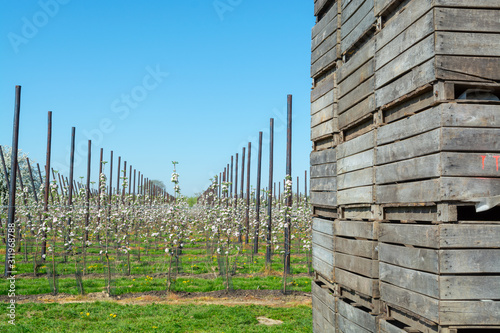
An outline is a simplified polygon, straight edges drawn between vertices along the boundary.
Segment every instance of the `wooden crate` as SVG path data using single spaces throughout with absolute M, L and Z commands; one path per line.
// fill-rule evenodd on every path
M 311 141 L 317 141 L 330 136 L 334 133 L 338 133 L 339 131 L 338 127 L 337 100 L 336 92 L 337 92 L 335 80 L 336 74 L 335 72 L 331 72 L 314 85 L 315 86 L 311 92 Z
M 373 183 L 374 185 L 373 172 L 376 131 L 371 131 L 351 140 L 342 143 L 337 146 L 337 186 L 338 190 L 337 195 L 337 204 L 342 205 L 368 203 L 373 202 Z
M 363 42 L 363 39 L 369 38 L 369 32 L 374 30 L 376 21 L 374 13 L 374 0 L 341 0 L 341 35 L 340 50 L 343 55 L 348 53 L 355 45 Z
M 437 80 L 451 80 L 471 82 L 500 82 L 500 25 L 498 21 L 499 9 L 474 9 L 476 2 L 466 5 L 461 1 L 431 0 L 413 0 L 408 2 L 404 8 L 395 7 L 396 13 L 386 22 L 382 26 L 376 37 L 375 70 L 375 91 L 376 106 L 381 107 L 407 95 L 424 86 Z
M 336 184 L 337 170 L 336 149 L 328 149 L 311 153 L 310 161 L 311 165 L 310 174 L 310 203 L 316 207 L 335 208 L 337 205 L 337 182 Z
M 375 111 L 374 67 L 375 39 L 373 38 L 363 45 L 342 64 L 336 72 L 338 89 L 338 112 L 339 116 L 338 125 L 340 130 L 346 129 L 355 125 Z
M 338 327 L 341 332 L 356 332 L 371 333 L 378 332 L 377 316 L 371 314 L 371 310 L 363 307 L 358 304 L 345 299 L 339 299 L 337 305 L 337 310 L 336 319 Z
M 319 281 L 312 281 L 312 301 L 313 323 L 313 328 L 314 332 L 335 332 L 336 322 L 336 318 L 335 314 L 337 306 L 338 299 L 335 294 L 334 291 L 324 284 Z
M 414 115 L 378 128 L 375 153 L 375 202 L 379 204 L 396 203 L 457 201 L 480 197 L 500 195 L 500 173 L 496 167 L 496 157 L 500 151 L 500 119 L 499 115 L 500 105 L 444 103 Z M 341 156 L 339 152 L 339 173 L 341 169 Z M 339 176 L 339 192 L 341 188 Z
M 404 312 L 408 311 L 416 318 L 421 318 L 425 321 L 444 326 L 455 325 L 471 326 L 478 325 L 500 325 L 500 261 L 500 224 L 424 224 L 380 223 L 379 228 L 380 294 L 383 301 L 389 306 Z
M 335 281 L 334 274 L 334 264 L 335 266 L 334 257 L 334 222 L 326 219 L 315 218 L 313 219 L 312 238 L 312 253 L 313 267 L 316 273 L 320 275 L 328 281 L 333 283 Z
M 340 35 L 339 24 L 338 5 L 335 3 L 328 7 L 328 10 L 312 29 L 311 56 L 311 78 L 317 78 L 336 65 L 336 61 L 340 58 L 339 33 Z

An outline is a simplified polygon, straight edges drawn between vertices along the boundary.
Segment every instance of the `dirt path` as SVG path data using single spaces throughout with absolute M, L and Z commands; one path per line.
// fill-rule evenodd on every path
M 311 294 L 303 292 L 292 292 L 288 295 L 283 295 L 280 291 L 274 290 L 241 290 L 229 291 L 221 290 L 221 291 L 190 293 L 177 292 L 168 294 L 164 291 L 154 291 L 139 293 L 130 293 L 114 297 L 110 297 L 103 293 L 90 293 L 83 296 L 77 295 L 61 294 L 54 296 L 50 294 L 32 295 L 19 295 L 16 299 L 17 303 L 25 303 L 29 302 L 44 303 L 78 303 L 102 301 L 114 302 L 120 304 L 127 304 L 144 305 L 153 303 L 160 304 L 216 304 L 228 306 L 243 305 L 262 305 L 274 307 L 291 307 L 299 305 L 311 306 Z M 0 302 L 8 302 L 10 299 L 5 294 L 0 297 Z

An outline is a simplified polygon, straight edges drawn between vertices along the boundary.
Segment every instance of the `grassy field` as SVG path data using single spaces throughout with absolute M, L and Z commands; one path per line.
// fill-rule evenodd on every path
M 138 305 L 122 305 L 110 302 L 96 302 L 94 303 L 48 304 L 18 304 L 16 310 L 16 327 L 8 324 L 6 314 L 0 315 L 0 332 L 7 332 L 175 332 L 312 332 L 311 308 L 306 306 L 300 306 L 289 308 L 280 308 L 254 305 L 243 306 L 201 305 L 194 304 L 186 305 L 168 305 L 160 304 Z M 272 319 L 281 320 L 284 324 L 273 326 L 266 326 L 258 323 L 257 317 L 262 316 Z

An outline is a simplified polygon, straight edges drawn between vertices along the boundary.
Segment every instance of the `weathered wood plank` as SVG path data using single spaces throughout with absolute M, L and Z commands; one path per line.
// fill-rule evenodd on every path
M 338 43 L 336 37 L 337 37 L 335 33 L 333 33 L 322 42 L 311 54 L 311 64 L 313 64 L 324 55 L 329 51 L 336 47 Z M 337 22 L 331 22 L 334 24 Z
M 439 275 L 404 268 L 380 262 L 380 280 L 405 289 L 438 299 L 440 291 L 439 282 Z
M 477 32 L 500 32 L 500 23 L 498 10 L 473 9 L 455 8 L 435 8 L 436 26 L 436 30 L 451 31 L 456 31 L 460 32 L 464 31 Z
M 335 266 L 344 270 L 362 275 L 367 277 L 374 278 L 379 278 L 379 265 L 377 260 L 374 260 L 355 256 L 336 252 L 335 255 Z
M 438 217 L 437 206 L 397 206 L 395 207 L 384 207 L 383 212 L 383 218 L 387 220 L 396 221 L 437 221 Z
M 336 149 L 338 153 L 337 154 L 337 158 L 340 159 L 359 153 L 365 151 L 374 147 L 375 143 L 375 131 L 372 131 L 351 140 L 342 143 L 338 145 Z
M 335 118 L 324 122 L 316 126 L 311 128 L 311 141 L 314 141 L 320 138 L 322 138 L 330 135 L 337 131 L 338 131 L 338 124 L 336 127 L 335 125 L 337 118 Z
M 377 35 L 377 50 L 379 50 L 395 38 L 409 27 L 416 21 L 427 13 L 431 8 L 434 0 L 420 0 L 418 1 L 410 1 L 403 11 L 401 11 L 395 15 L 388 21 Z
M 368 61 L 374 57 L 375 51 L 375 40 L 376 39 L 372 38 L 358 50 L 339 67 L 337 71 L 337 82 L 339 83 L 343 81 L 353 74 L 357 70 Z
M 319 82 L 316 85 L 311 91 L 311 103 L 315 101 L 327 93 L 334 90 L 335 86 L 336 75 L 335 73 L 337 72 L 334 72 L 329 75 L 328 75 Z
M 378 49 L 375 58 L 375 67 L 377 71 L 382 67 L 387 64 L 413 46 L 421 41 L 425 38 L 429 38 L 434 31 L 434 18 L 433 11 L 429 11 L 428 13 L 419 19 L 391 41 L 384 46 Z M 382 35 L 378 34 L 376 38 L 382 38 Z
M 365 0 L 356 10 L 353 15 L 346 19 L 344 18 L 348 15 L 344 15 L 345 12 L 342 12 L 341 40 L 341 52 L 343 53 L 346 51 L 366 33 L 375 23 L 375 18 L 373 10 L 373 0 Z M 350 5 L 349 7 L 355 7 Z M 357 1 L 353 1 L 353 3 Z
M 499 154 L 491 153 L 461 153 L 443 152 L 441 155 L 441 165 L 442 175 L 447 176 L 460 176 L 483 177 L 496 177 L 500 176 L 500 172 L 496 169 L 496 161 Z
M 322 151 L 316 152 L 311 152 L 310 157 L 310 164 L 313 165 L 323 164 L 336 162 L 336 149 L 327 149 Z
M 388 303 L 408 310 L 423 317 L 435 322 L 439 322 L 439 302 L 438 300 L 424 295 L 391 285 L 381 281 L 380 287 L 381 299 Z
M 355 204 L 366 203 L 373 203 L 373 186 L 372 185 L 368 186 L 365 186 L 347 189 L 337 191 L 337 201 L 339 205 Z
M 481 81 L 485 80 L 494 81 L 500 81 L 500 57 L 474 57 L 445 55 L 436 55 L 436 76 L 438 79 L 449 80 L 474 81 Z
M 377 239 L 378 235 L 378 223 L 374 222 L 360 221 L 349 221 L 337 220 L 335 230 L 335 235 L 338 236 L 354 237 L 368 239 Z
M 435 98 L 432 89 L 429 89 L 421 94 L 414 96 L 399 104 L 383 110 L 383 123 L 390 123 L 399 119 L 410 116 L 423 110 L 427 109 L 431 107 L 435 101 Z
M 371 297 L 378 297 L 380 294 L 378 286 L 378 279 L 373 279 L 361 276 L 336 267 L 335 270 L 335 274 L 336 282 L 341 285 L 356 291 L 364 295 Z
M 377 332 L 377 317 L 370 314 L 339 299 L 338 304 L 338 313 L 346 319 L 364 328 L 370 332 Z
M 497 105 L 471 104 L 464 104 L 446 103 L 439 106 L 441 109 L 443 121 L 443 126 L 452 127 L 473 127 L 496 128 L 500 128 L 500 116 Z
M 313 115 L 328 106 L 334 103 L 335 97 L 335 90 L 331 90 L 311 104 L 311 115 Z
M 370 220 L 374 219 L 374 213 L 370 206 L 356 206 L 352 207 L 344 207 L 343 212 L 343 218 L 347 219 L 358 220 Z
M 314 165 L 310 167 L 310 177 L 313 178 L 332 177 L 336 176 L 337 172 L 337 163 L 328 163 L 324 164 Z
M 317 207 L 313 206 L 313 215 L 317 217 L 328 218 L 329 218 L 333 219 L 338 218 L 339 213 L 338 215 L 337 209 L 333 208 L 329 208 Z
M 317 16 L 323 9 L 328 4 L 334 1 L 332 0 L 316 0 L 314 4 L 314 15 Z M 337 7 L 336 5 L 335 8 Z
M 338 100 L 338 111 L 339 115 L 341 114 L 354 105 L 369 96 L 369 95 L 374 93 L 374 77 L 372 76 L 367 80 L 359 85 L 354 89 L 348 93 Z
M 497 34 L 483 33 L 455 32 L 440 32 L 436 32 L 436 54 L 464 55 L 465 56 L 489 56 L 496 57 L 500 56 L 500 39 Z
M 379 260 L 386 263 L 411 269 L 438 274 L 439 272 L 439 263 L 438 252 L 437 250 L 418 248 L 412 248 L 401 246 L 379 243 Z
M 392 324 L 388 321 L 383 319 L 382 318 L 379 322 L 380 333 L 406 333 L 408 332 Z
M 370 78 L 374 73 L 374 62 L 372 58 L 362 65 L 354 72 L 348 76 L 342 81 L 338 83 L 338 97 L 340 98 L 342 97 L 354 89 L 363 82 Z
M 500 225 L 493 225 L 453 224 L 442 224 L 440 227 L 440 233 L 439 244 L 440 248 L 500 248 Z
M 385 65 L 377 69 L 375 77 L 375 88 L 378 89 L 382 87 L 391 81 L 414 68 L 435 56 L 434 47 L 435 43 L 434 34 L 432 34 L 407 49 Z M 395 50 L 391 52 L 393 54 L 397 51 Z M 378 61 L 378 52 L 376 58 Z M 390 45 L 386 46 L 390 48 Z
M 407 139 L 381 146 L 376 148 L 376 165 L 381 165 L 417 157 L 420 156 L 439 152 L 441 149 L 440 141 L 441 137 L 441 128 L 436 129 Z M 384 140 L 388 140 L 389 138 L 384 132 Z M 382 129 L 380 127 L 377 132 Z M 401 126 L 407 128 L 407 127 L 403 125 Z
M 373 168 L 364 169 L 342 174 L 337 177 L 337 186 L 338 190 L 342 190 L 350 188 L 358 187 L 362 186 L 371 185 L 374 183 Z
M 310 203 L 313 205 L 317 206 L 332 207 L 336 207 L 337 205 L 337 197 L 336 192 L 311 192 L 310 195 Z
M 374 160 L 374 148 L 366 151 L 342 158 L 337 159 L 337 173 L 338 175 L 349 172 L 362 169 L 373 166 Z
M 330 22 L 337 17 L 338 13 L 336 6 L 335 6 L 330 9 L 316 25 L 312 28 L 311 35 L 311 39 L 313 39 L 321 33 L 323 34 L 325 32 L 323 31 Z M 322 38 L 329 36 L 327 35 Z
M 439 309 L 440 321 L 440 325 L 500 325 L 500 302 L 466 301 L 468 302 L 460 301 L 441 301 Z
M 344 253 L 371 259 L 377 259 L 378 255 L 377 242 L 372 240 L 352 239 L 341 237 L 335 237 L 335 251 L 337 252 Z
M 374 111 L 375 111 L 375 95 L 371 94 L 370 96 L 343 112 L 338 118 L 338 124 L 339 130 L 342 130 L 353 125 L 358 121 Z
M 321 287 L 314 281 L 310 284 L 312 285 L 312 289 L 311 290 L 313 295 L 316 297 L 329 308 L 335 310 L 336 308 L 336 298 L 331 292 L 329 289 L 325 289 Z
M 440 278 L 440 299 L 445 300 L 472 300 L 483 299 L 487 300 L 492 299 L 500 299 L 500 276 L 496 275 L 495 276 L 485 275 L 454 275 L 448 276 L 443 274 Z
M 497 0 L 476 0 L 472 2 L 469 0 L 434 0 L 435 5 L 437 6 L 450 7 L 473 8 L 500 8 L 500 5 Z
M 455 177 L 441 177 L 441 200 L 467 200 L 472 198 L 496 196 L 500 194 L 500 178 L 477 178 Z
M 439 153 L 437 154 L 429 155 L 399 162 L 377 166 L 375 168 L 375 183 L 380 184 L 393 183 L 405 181 L 439 177 L 441 172 L 440 167 L 441 157 Z M 339 189 L 340 187 L 340 175 L 339 177 Z
M 365 329 L 351 321 L 347 319 L 341 315 L 337 313 L 336 318 L 337 324 L 340 332 L 345 333 L 364 333 L 377 332 L 375 331 L 370 331 Z
M 314 78 L 318 77 L 321 74 L 330 68 L 335 66 L 336 64 L 336 60 L 338 59 L 337 48 L 333 48 L 316 61 L 311 67 L 311 77 Z
M 333 221 L 317 218 L 313 218 L 313 222 L 312 229 L 327 235 L 333 236 L 334 234 L 334 223 Z
M 500 152 L 500 129 L 492 128 L 456 128 L 446 127 L 442 129 L 442 149 L 446 151 L 479 151 Z
M 331 104 L 311 116 L 311 128 L 313 128 L 319 125 L 320 124 L 333 119 L 335 115 L 335 110 L 336 104 Z
M 330 324 L 335 325 L 336 321 L 335 310 L 333 310 L 320 300 L 319 299 L 318 297 L 313 294 L 312 297 L 312 311 L 320 313 L 322 317 L 330 323 Z
M 410 245 L 438 249 L 440 240 L 439 235 L 439 227 L 435 225 L 405 224 L 399 223 L 394 224 L 384 223 L 379 224 L 379 241 L 386 243 L 396 243 L 406 245 Z
M 318 258 L 313 255 L 312 260 L 312 264 L 314 271 L 322 276 L 329 281 L 333 282 L 334 278 L 333 271 L 334 270 L 333 265 L 327 263 Z
M 376 97 L 377 107 L 381 107 L 429 83 L 434 81 L 436 77 L 435 72 L 435 66 L 434 59 L 431 59 L 421 65 L 414 67 L 411 71 L 389 84 L 375 91 Z
M 375 202 L 380 204 L 397 203 L 417 203 L 438 201 L 443 198 L 440 194 L 440 183 L 439 179 L 432 179 L 434 180 L 429 180 L 387 185 L 375 185 L 376 191 Z M 453 194 L 448 194 L 448 197 L 455 197 L 459 195 L 451 193 Z
M 316 244 L 324 248 L 333 252 L 334 251 L 334 247 L 333 236 L 319 232 L 313 230 L 312 235 L 312 240 L 313 244 Z
M 500 249 L 471 249 L 457 250 L 440 250 L 439 255 L 440 272 L 444 274 L 469 273 L 500 273 Z
M 310 190 L 313 191 L 336 191 L 337 189 L 337 178 L 335 177 L 326 177 L 324 178 L 314 178 L 310 179 Z
M 441 110 L 439 107 L 435 107 L 428 110 L 423 111 L 415 115 L 381 127 L 377 129 L 377 145 L 381 145 L 403 139 L 429 131 L 441 126 Z

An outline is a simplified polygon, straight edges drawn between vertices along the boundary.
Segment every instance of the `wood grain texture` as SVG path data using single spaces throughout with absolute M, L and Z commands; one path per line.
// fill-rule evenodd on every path
M 332 236 L 334 235 L 334 223 L 333 221 L 319 218 L 313 218 L 313 222 L 312 229 L 327 235 Z
M 312 178 L 310 181 L 310 190 L 314 192 L 321 191 L 337 191 L 337 178 L 335 177 L 325 177 L 323 178 Z
M 373 76 L 359 85 L 354 89 L 348 93 L 338 100 L 338 111 L 339 115 L 356 104 L 370 95 L 374 93 L 374 78 Z
M 379 324 L 380 333 L 406 333 L 408 332 L 392 324 L 388 321 L 383 319 L 380 319 Z
M 421 248 L 412 248 L 401 246 L 379 243 L 379 260 L 385 263 L 410 269 L 423 271 L 425 272 L 439 274 L 439 253 L 437 250 Z
M 439 229 L 438 225 L 403 224 L 405 223 L 381 223 L 379 226 L 379 241 L 385 243 L 392 243 L 438 249 L 440 245 Z
M 336 162 L 336 149 L 326 149 L 326 150 L 315 152 L 311 152 L 310 157 L 310 162 L 311 166 L 321 164 Z
M 334 255 L 335 257 L 335 267 L 341 268 L 341 269 L 368 277 L 378 279 L 379 277 L 379 268 L 378 261 L 346 254 L 336 252 Z
M 500 40 L 497 34 L 483 33 L 457 32 L 436 32 L 436 54 L 442 54 L 470 56 L 489 56 L 496 57 L 500 56 Z
M 465 56 L 443 55 L 436 55 L 436 76 L 438 79 L 449 80 L 472 81 L 478 81 L 495 82 L 500 81 L 500 57 L 479 57 Z
M 500 325 L 500 302 L 468 301 L 441 301 L 439 309 L 440 321 L 440 325 Z
M 339 268 L 335 268 L 335 274 L 336 282 L 341 285 L 356 291 L 364 295 L 371 297 L 378 297 L 380 294 L 378 286 L 378 279 L 373 279 L 361 276 Z
M 375 143 L 376 131 L 372 131 L 367 133 L 348 141 L 343 142 L 336 147 L 338 153 L 337 156 L 340 159 L 362 152 L 370 149 L 374 147 Z
M 500 248 L 500 225 L 492 225 L 484 224 L 480 225 L 466 224 L 442 224 L 440 227 L 439 247 L 443 249 L 448 248 L 492 248 L 490 249 Z
M 336 192 L 311 192 L 310 195 L 310 203 L 315 206 L 319 206 L 335 208 L 337 205 L 337 197 Z
M 441 158 L 440 154 L 435 154 L 419 157 L 399 162 L 377 166 L 375 168 L 375 184 L 381 184 L 394 183 L 411 180 L 415 180 L 433 178 L 439 177 L 441 173 L 440 166 Z
M 467 249 L 457 250 L 439 250 L 439 264 L 441 273 L 446 274 L 469 273 L 500 273 L 500 249 Z
M 398 203 L 413 203 L 434 202 L 442 199 L 440 188 L 441 183 L 438 178 L 431 180 L 427 180 L 397 184 L 383 185 L 375 185 L 375 203 L 381 204 Z M 458 194 L 448 194 L 448 197 L 458 197 Z
M 341 237 L 336 236 L 335 239 L 335 251 L 341 253 L 353 255 L 370 259 L 377 259 L 378 257 L 377 241 L 358 239 L 353 239 Z
M 340 332 L 345 333 L 349 332 L 356 333 L 365 333 L 376 332 L 367 330 L 351 321 L 347 319 L 341 315 L 337 313 L 336 318 L 337 323 L 339 331 Z
M 338 126 L 339 130 L 343 130 L 349 127 L 351 127 L 359 121 L 369 115 L 375 111 L 375 95 L 371 94 L 366 98 L 345 111 L 338 117 Z
M 337 172 L 337 163 L 328 163 L 324 164 L 314 165 L 310 167 L 310 176 L 311 178 L 332 177 L 336 176 Z
M 439 275 L 419 271 L 388 264 L 381 262 L 380 265 L 380 280 L 404 289 L 419 293 L 434 298 L 439 299 L 440 286 L 439 283 Z
M 367 239 L 378 239 L 378 223 L 374 222 L 362 221 L 349 221 L 339 220 L 336 221 L 335 234 L 336 236 L 340 236 L 353 237 Z
M 442 275 L 440 278 L 440 293 L 439 298 L 443 300 L 475 300 L 482 299 L 487 300 L 494 299 L 498 300 L 500 297 L 500 275 Z
M 377 332 L 377 317 L 370 314 L 339 299 L 338 304 L 338 313 L 346 319 L 364 328 L 370 332 Z
M 373 186 L 365 186 L 347 189 L 337 191 L 337 201 L 339 205 L 371 203 L 374 201 L 373 196 Z
M 337 160 L 337 173 L 338 175 L 349 172 L 362 169 L 373 166 L 374 160 L 374 148 L 366 151 L 342 158 Z
M 358 187 L 370 185 L 374 184 L 373 168 L 364 169 L 342 174 L 337 177 L 337 188 L 339 191 L 341 190 Z

